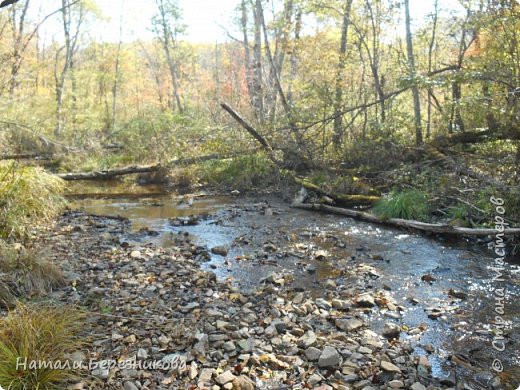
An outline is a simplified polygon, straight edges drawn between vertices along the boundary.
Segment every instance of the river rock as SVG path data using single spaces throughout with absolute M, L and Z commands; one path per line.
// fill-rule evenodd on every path
M 347 332 L 353 331 L 360 328 L 364 325 L 364 322 L 356 318 L 350 318 L 348 319 L 337 319 L 335 322 L 336 328 L 337 326 L 340 330 L 349 331 Z
M 336 349 L 332 347 L 328 346 L 326 346 L 320 355 L 318 363 L 319 367 L 323 367 L 323 368 L 336 366 L 340 364 L 342 360 L 340 355 Z
M 309 347 L 305 352 L 305 354 L 306 358 L 310 361 L 317 361 L 319 358 L 321 354 L 321 351 L 318 349 L 314 347 Z
M 233 390 L 254 390 L 255 386 L 252 380 L 246 376 L 242 375 L 233 380 L 232 385 L 233 383 Z
M 382 334 L 385 338 L 392 339 L 397 339 L 399 338 L 401 329 L 400 328 L 397 324 L 391 322 L 387 322 L 386 324 L 385 322 L 384 328 L 382 332 Z
M 227 248 L 223 246 L 216 246 L 212 248 L 211 251 L 214 254 L 219 255 L 224 257 L 227 256 L 228 252 Z
M 375 301 L 373 296 L 367 293 L 366 293 L 359 295 L 356 300 L 357 305 L 361 307 L 374 307 L 375 305 Z
M 400 368 L 389 362 L 385 361 L 381 361 L 381 368 L 385 371 L 395 373 L 399 373 L 401 372 Z
M 306 349 L 310 347 L 315 345 L 317 341 L 316 335 L 313 331 L 309 331 L 301 337 L 298 341 L 298 345 L 303 348 Z
M 410 388 L 412 390 L 426 390 L 426 387 L 419 382 L 415 382 Z
M 123 389 L 126 390 L 138 390 L 138 387 L 132 382 L 128 381 L 124 383 Z
M 231 373 L 233 372 L 229 371 L 227 371 L 223 373 L 216 377 L 215 381 L 220 385 L 224 385 L 235 380 L 236 376 Z
M 402 381 L 398 380 L 393 380 L 389 382 L 388 381 L 388 385 L 392 388 L 402 388 L 404 387 L 404 383 Z

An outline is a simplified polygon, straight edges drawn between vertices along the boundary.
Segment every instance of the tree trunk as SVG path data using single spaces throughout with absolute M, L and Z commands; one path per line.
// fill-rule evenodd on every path
M 404 0 L 405 8 L 406 39 L 407 47 L 407 52 L 408 64 L 411 76 L 415 79 L 417 74 L 416 70 L 412 36 L 411 29 L 411 23 L 409 5 L 409 0 Z M 422 135 L 421 112 L 419 90 L 414 80 L 412 87 L 412 90 L 414 111 L 415 133 L 415 139 L 417 147 L 423 143 Z
M 289 85 L 287 95 L 287 99 L 288 103 L 292 108 L 293 104 L 293 94 L 292 87 L 294 82 L 296 78 L 298 61 L 298 57 L 297 50 L 300 40 L 300 36 L 302 25 L 302 10 L 298 9 L 295 20 L 295 28 L 293 44 L 292 51 L 290 59 L 290 68 Z
M 261 23 L 262 6 L 261 0 L 255 0 L 254 21 L 254 36 L 253 59 L 253 95 L 253 105 L 257 118 L 260 123 L 264 123 L 265 117 L 264 100 L 262 82 L 263 84 L 262 58 Z
M 341 141 L 343 134 L 342 122 L 343 116 L 341 113 L 341 109 L 343 102 L 343 88 L 344 74 L 346 63 L 346 54 L 348 34 L 350 19 L 352 0 L 346 0 L 345 2 L 341 34 L 338 66 L 336 75 L 334 101 L 333 143 L 337 147 L 341 146 Z

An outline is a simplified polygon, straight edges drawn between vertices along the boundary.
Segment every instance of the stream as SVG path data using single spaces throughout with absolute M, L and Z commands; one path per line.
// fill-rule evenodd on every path
M 95 196 L 83 195 L 72 202 L 71 206 L 97 215 L 122 216 L 130 219 L 135 233 L 120 239 L 136 246 L 144 246 L 150 243 L 165 247 L 175 245 L 175 235 L 186 234 L 193 236 L 197 244 L 208 248 L 208 257 L 201 266 L 215 273 L 219 279 L 230 279 L 243 289 L 254 289 L 262 280 L 284 274 L 294 275 L 293 288 L 310 290 L 317 295 L 326 294 L 325 282 L 330 281 L 339 285 L 363 285 L 368 292 L 387 291 L 402 308 L 400 317 L 384 310 L 373 310 L 366 313 L 366 320 L 374 331 L 381 331 L 386 322 L 395 322 L 402 326 L 401 339 L 410 341 L 419 355 L 428 354 L 434 377 L 448 379 L 455 374 L 489 387 L 490 367 L 495 358 L 502 362 L 505 370 L 499 376 L 504 387 L 516 389 L 520 381 L 519 331 L 520 295 L 520 267 L 511 259 L 504 273 L 506 281 L 500 285 L 506 292 L 503 318 L 512 324 L 505 332 L 506 340 L 505 350 L 501 353 L 492 347 L 492 328 L 496 313 L 493 289 L 499 287 L 493 279 L 493 250 L 486 243 L 461 240 L 452 241 L 362 222 L 346 217 L 316 213 L 294 209 L 274 196 L 243 197 L 235 196 L 204 196 L 181 200 L 161 193 L 157 188 L 138 189 L 129 193 L 128 189 L 116 188 L 112 183 L 95 188 Z M 211 253 L 213 247 L 224 247 L 228 251 L 225 256 Z M 125 192 L 125 197 L 105 198 L 103 194 Z M 469 363 L 454 366 L 453 355 Z M 405 330 L 421 328 L 421 333 Z

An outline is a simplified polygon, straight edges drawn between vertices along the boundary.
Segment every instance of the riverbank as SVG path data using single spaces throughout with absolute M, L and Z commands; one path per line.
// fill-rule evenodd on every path
M 53 233 L 41 236 L 40 243 L 65 272 L 69 286 L 53 293 L 53 298 L 63 302 L 81 305 L 89 310 L 92 327 L 92 350 L 75 357 L 96 363 L 135 360 L 135 365 L 106 368 L 94 366 L 84 372 L 90 377 L 73 388 L 119 388 L 132 389 L 191 388 L 240 388 L 277 389 L 318 388 L 323 389 L 452 388 L 469 382 L 456 376 L 457 363 L 453 361 L 447 375 L 439 375 L 439 354 L 446 354 L 430 344 L 418 351 L 418 341 L 429 325 L 402 320 L 411 305 L 389 287 L 373 282 L 381 276 L 371 264 L 385 261 L 365 248 L 357 251 L 359 259 L 353 258 L 343 264 L 325 251 L 303 247 L 309 233 L 297 232 L 286 237 L 271 229 L 271 247 L 261 246 L 251 259 L 239 259 L 228 254 L 222 265 L 240 261 L 267 263 L 284 250 L 280 242 L 286 239 L 301 258 L 312 257 L 313 261 L 335 264 L 343 273 L 333 273 L 319 280 L 318 288 L 299 283 L 299 274 L 284 269 L 264 276 L 264 281 L 244 290 L 230 279 L 217 278 L 218 268 L 212 273 L 210 248 L 201 245 L 182 229 L 170 233 L 170 248 L 162 248 L 153 243 L 154 231 L 143 229 L 132 233 L 130 221 L 123 218 L 109 218 L 71 211 L 61 219 Z M 246 202 L 246 205 L 231 208 L 217 218 L 224 222 L 243 223 L 236 218 L 245 214 L 261 223 L 263 217 L 285 222 L 289 218 L 284 209 Z M 482 368 L 470 366 L 469 377 L 499 388 L 498 379 Z M 449 305 L 426 314 L 441 321 L 457 309 L 463 300 L 451 297 Z M 334 244 L 339 248 L 355 244 L 347 241 Z M 317 271 L 309 267 L 304 272 L 310 276 Z M 263 240 L 267 231 L 257 234 Z M 124 238 L 130 236 L 136 239 L 129 242 Z M 166 370 L 156 369 L 159 363 Z M 168 361 L 177 367 L 167 366 Z

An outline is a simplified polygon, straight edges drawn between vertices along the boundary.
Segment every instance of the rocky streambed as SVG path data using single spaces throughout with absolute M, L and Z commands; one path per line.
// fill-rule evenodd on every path
M 506 335 L 508 353 L 499 354 L 491 348 L 492 331 L 487 324 L 494 308 L 485 277 L 491 256 L 472 244 L 455 247 L 419 236 L 360 223 L 347 219 L 294 210 L 274 199 L 201 198 L 173 207 L 169 198 L 143 202 L 82 203 L 84 210 L 66 213 L 52 233 L 41 237 L 40 243 L 67 274 L 68 286 L 52 294 L 55 299 L 84 306 L 90 311 L 92 347 L 74 358 L 94 363 L 84 371 L 89 376 L 73 388 L 176 389 L 435 389 L 514 389 L 518 383 L 518 335 L 517 331 L 518 294 L 516 267 L 511 266 L 507 284 L 508 319 L 513 323 Z M 494 358 L 500 358 L 506 369 L 500 376 L 489 369 Z M 114 217 L 118 213 L 131 218 Z

